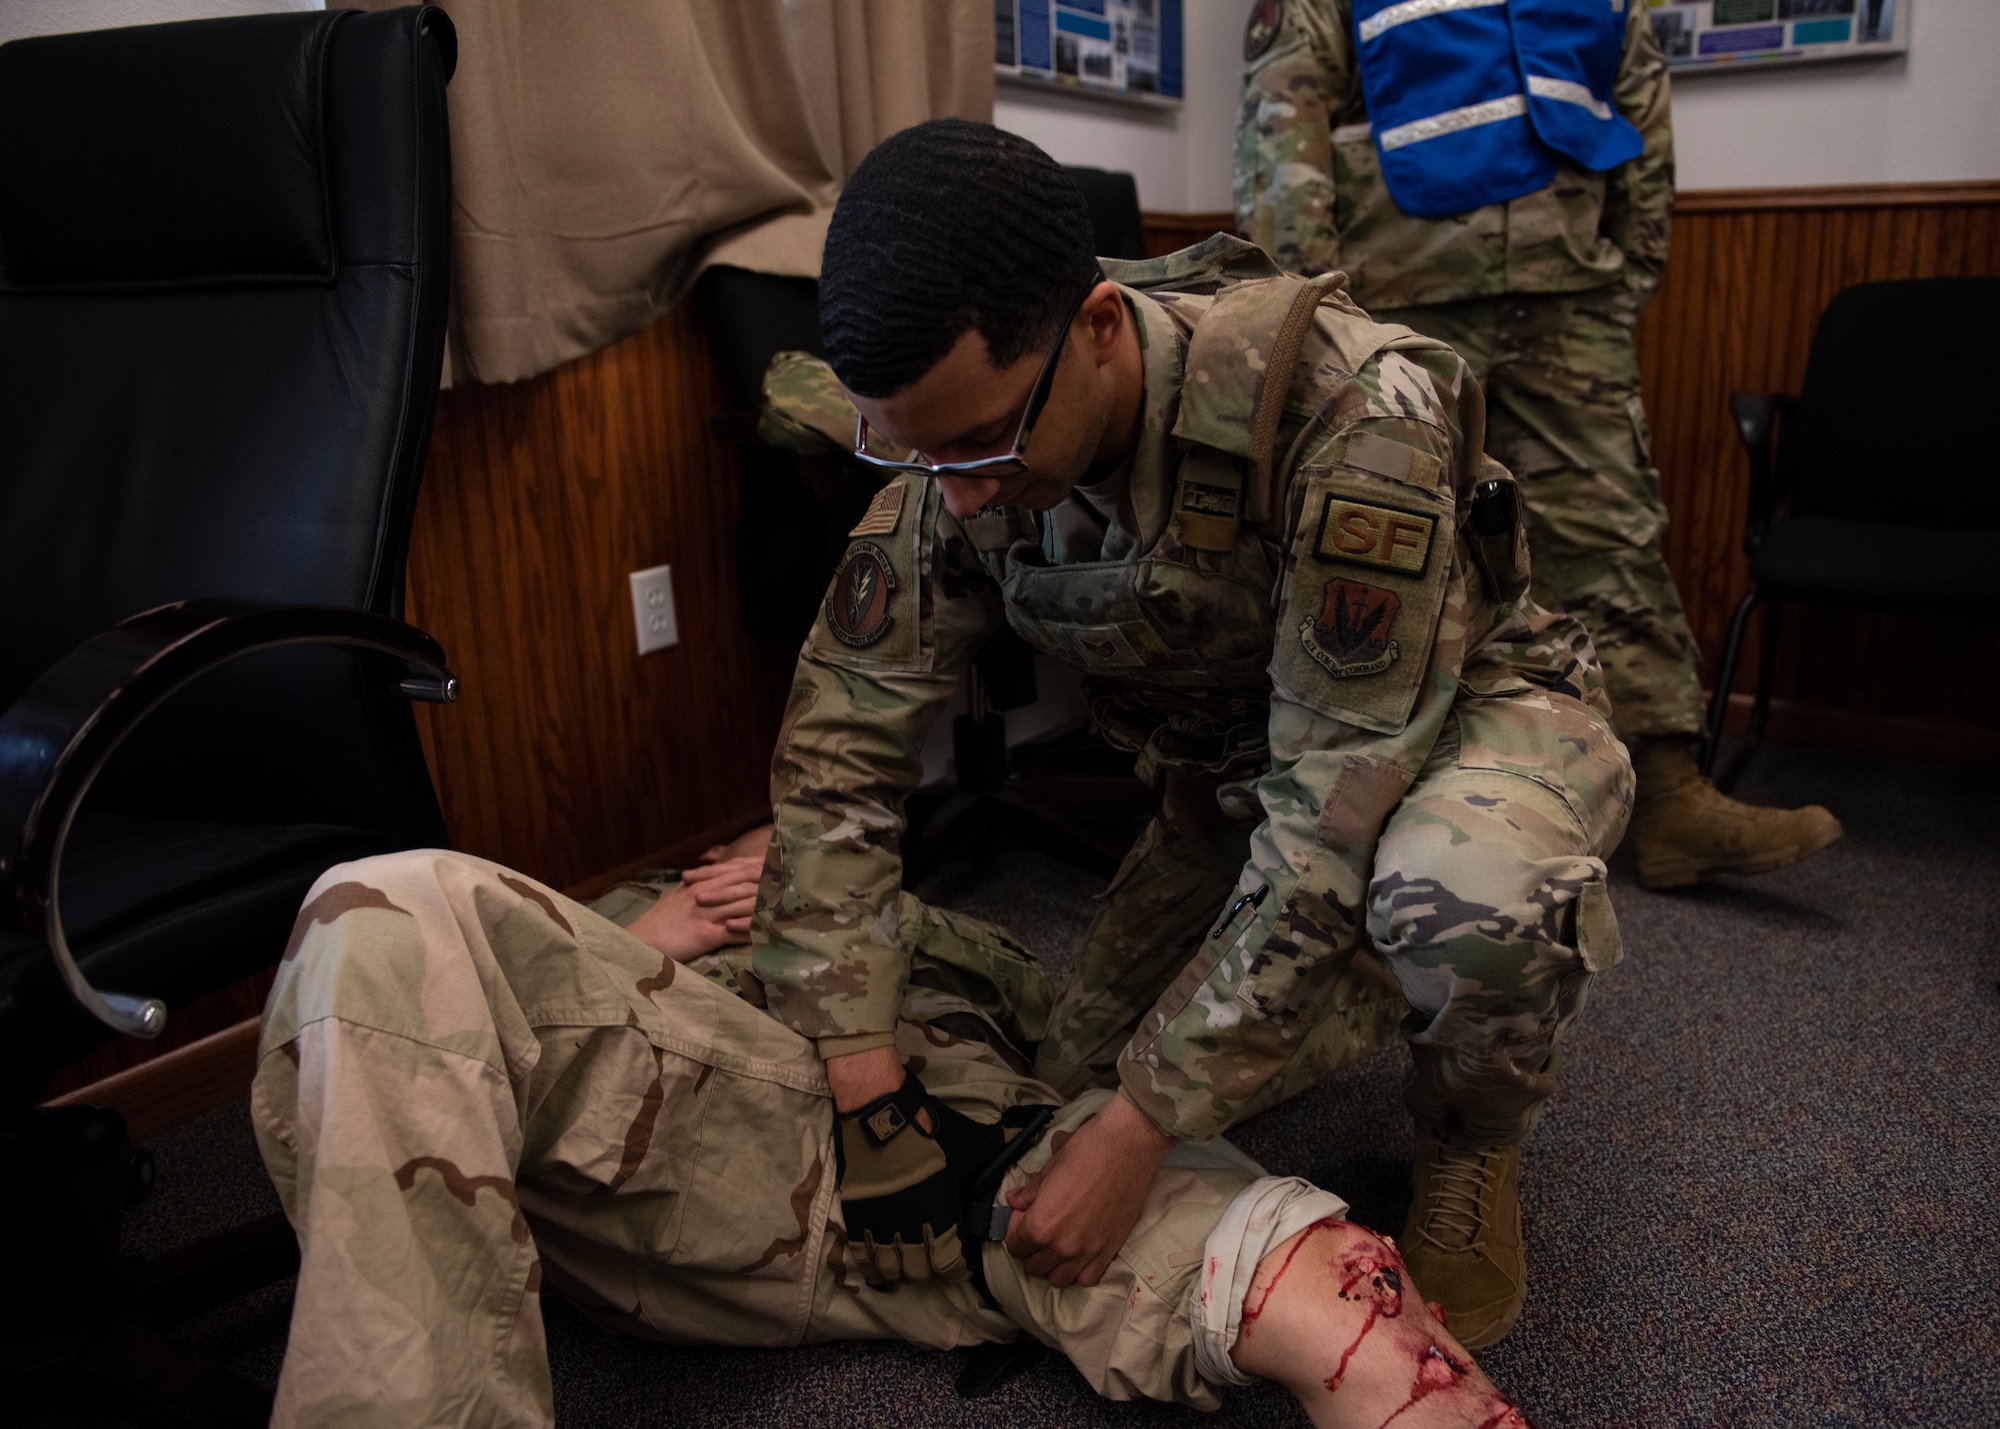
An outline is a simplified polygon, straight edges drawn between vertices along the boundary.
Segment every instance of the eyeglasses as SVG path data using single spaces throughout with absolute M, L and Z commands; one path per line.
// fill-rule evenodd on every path
M 1033 385 L 1009 454 L 961 462 L 934 463 L 918 461 L 900 461 L 875 455 L 866 450 L 870 432 L 866 418 L 858 415 L 852 455 L 867 464 L 889 471 L 915 473 L 932 477 L 978 476 L 1004 479 L 1021 474 L 1026 468 L 1025 449 L 1035 424 L 1050 395 L 1058 362 L 1067 344 L 1074 319 L 1095 288 L 1095 282 L 1069 314 Z

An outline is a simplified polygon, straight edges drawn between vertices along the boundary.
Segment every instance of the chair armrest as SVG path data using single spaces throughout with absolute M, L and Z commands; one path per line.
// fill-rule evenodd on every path
M 1756 549 L 1776 515 L 1781 494 L 1776 484 L 1775 433 L 1779 415 L 1790 411 L 1797 405 L 1795 399 L 1776 394 L 1736 392 L 1730 398 L 1731 415 L 1750 459 L 1751 477 L 1744 541 L 1745 552 Z
M 332 644 L 374 650 L 407 661 L 412 670 L 398 687 L 408 697 L 440 702 L 455 700 L 458 686 L 435 639 L 398 620 L 344 607 L 273 605 L 227 599 L 202 599 L 163 606 L 132 617 L 76 648 L 46 672 L 0 718 L 0 918 L 47 945 L 74 1000 L 100 1021 L 120 1032 L 151 1038 L 165 1028 L 166 1008 L 157 999 L 97 991 L 85 980 L 65 939 L 58 902 L 61 855 L 75 815 L 105 762 L 135 727 L 168 696 L 204 672 L 251 651 L 297 644 Z

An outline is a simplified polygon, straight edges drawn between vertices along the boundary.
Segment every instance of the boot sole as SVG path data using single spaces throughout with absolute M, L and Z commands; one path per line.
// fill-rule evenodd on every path
M 1642 886 L 1650 890 L 1660 891 L 1696 885 L 1708 874 L 1723 873 L 1751 876 L 1772 872 L 1797 862 L 1831 845 L 1843 836 L 1844 831 L 1836 822 L 1830 830 L 1786 849 L 1749 860 L 1708 863 L 1685 857 L 1647 859 L 1642 855 L 1638 862 L 1638 878 Z

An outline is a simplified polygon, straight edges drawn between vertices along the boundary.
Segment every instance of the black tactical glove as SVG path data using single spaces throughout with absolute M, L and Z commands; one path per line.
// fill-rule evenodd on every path
M 1010 1133 L 998 1125 L 978 1122 L 954 1110 L 926 1091 L 916 1076 L 907 1074 L 902 1086 L 852 1112 L 836 1114 L 836 1161 L 847 1239 L 861 1250 L 863 1276 L 876 1287 L 935 1279 L 954 1285 L 970 1275 L 958 1229 L 968 1184 L 1004 1151 Z

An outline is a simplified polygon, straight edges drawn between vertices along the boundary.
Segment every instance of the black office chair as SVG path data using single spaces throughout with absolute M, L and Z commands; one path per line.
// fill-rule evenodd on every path
M 1066 166 L 1066 172 L 1076 181 L 1083 193 L 1090 215 L 1097 254 L 1102 257 L 1136 260 L 1147 258 L 1142 215 L 1134 174 L 1083 166 Z
M 2000 615 L 2000 562 L 1993 558 L 1994 532 L 2000 531 L 2000 458 L 1987 435 L 1988 414 L 2000 385 L 2000 359 L 1991 342 L 2000 325 L 2000 278 L 1944 278 L 1859 284 L 1837 294 L 1820 317 L 1800 396 L 1736 393 L 1730 406 L 1752 468 L 1745 542 L 1754 587 L 1734 612 L 1700 757 L 1704 774 L 1714 769 L 1746 624 L 1759 604 L 1766 608 L 1760 669 L 1750 729 L 1751 746 L 1762 736 L 1771 694 L 1781 611 L 1786 603 L 1807 602 L 1878 611 Z
M 408 701 L 451 699 L 456 687 L 437 643 L 400 621 L 410 527 L 436 399 L 448 292 L 450 185 L 445 99 L 456 39 L 440 10 L 254 16 L 29 39 L 0 47 L 0 588 L 0 1258 L 0 1366 L 86 1369 L 65 1392 L 105 1386 L 204 1422 L 258 1416 L 258 1394 L 177 1356 L 146 1322 L 242 1288 L 245 1263 L 182 1257 L 181 1281 L 118 1260 L 118 1214 L 130 1163 L 119 1118 L 90 1108 L 32 1109 L 52 1072 L 115 1034 L 156 1036 L 173 1008 L 277 963 L 306 888 L 334 862 L 446 839 Z M 290 1236 L 248 1242 L 265 1271 L 281 1269 Z
M 836 459 L 809 462 L 757 442 L 754 433 L 765 371 L 776 352 L 795 350 L 824 356 L 819 332 L 817 279 L 771 275 L 719 264 L 704 271 L 694 290 L 729 409 L 712 421 L 716 437 L 739 448 L 738 580 L 741 621 L 745 631 L 794 649 L 811 625 L 846 542 L 845 533 L 860 520 L 880 482 L 862 463 Z

